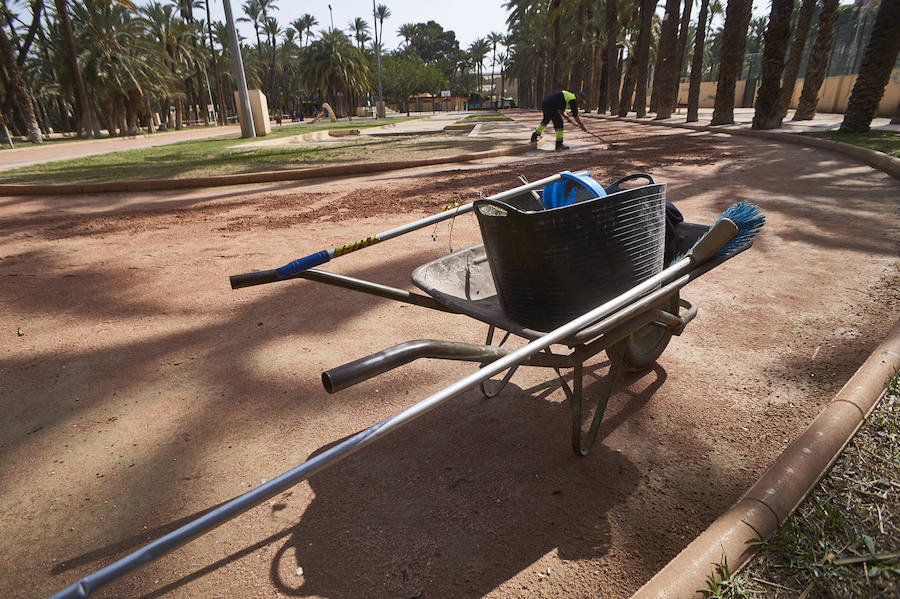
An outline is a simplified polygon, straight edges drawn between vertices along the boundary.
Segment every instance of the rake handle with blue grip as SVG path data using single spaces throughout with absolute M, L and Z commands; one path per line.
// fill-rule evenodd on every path
M 297 259 L 279 268 L 233 275 L 230 278 L 231 287 L 235 289 L 285 280 L 293 277 L 302 272 L 320 265 L 331 260 L 331 252 L 323 250 L 301 258 Z
M 473 202 L 442 213 L 435 214 L 413 222 L 331 250 L 322 250 L 290 262 L 279 268 L 233 275 L 230 278 L 231 288 L 236 289 L 280 281 L 297 277 L 301 273 L 338 257 L 395 237 L 473 210 Z M 484 199 L 500 200 L 512 197 L 524 192 L 543 186 L 561 179 L 562 175 L 560 173 L 496 194 Z

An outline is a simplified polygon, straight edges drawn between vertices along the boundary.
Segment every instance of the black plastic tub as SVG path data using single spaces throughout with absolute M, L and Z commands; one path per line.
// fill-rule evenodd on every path
M 650 175 L 628 176 L 607 188 L 607 195 L 556 208 L 544 209 L 542 203 L 529 192 L 504 201 L 476 200 L 474 206 L 501 307 L 512 320 L 535 330 L 550 331 L 629 289 L 662 270 L 665 250 L 665 183 L 655 183 Z M 619 182 L 635 178 L 648 179 L 650 184 L 619 191 Z

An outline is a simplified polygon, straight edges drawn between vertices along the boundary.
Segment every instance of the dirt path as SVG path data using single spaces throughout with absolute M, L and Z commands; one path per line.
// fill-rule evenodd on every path
M 669 197 L 692 222 L 710 222 L 736 199 L 759 203 L 769 222 L 752 249 L 686 287 L 683 295 L 700 306 L 699 314 L 650 371 L 612 399 L 593 454 L 576 459 L 568 446 L 569 405 L 547 369 L 521 369 L 503 394 L 489 401 L 468 393 L 97 595 L 191 597 L 627 597 L 738 497 L 845 382 L 900 315 L 900 185 L 865 165 L 819 150 L 645 126 L 595 123 L 595 132 L 616 142 L 615 152 L 585 142 L 585 151 L 323 182 L 172 193 L 0 199 L 0 309 L 4 331 L 0 351 L 0 563 L 3 597 L 43 597 L 198 515 L 472 372 L 474 364 L 420 361 L 331 396 L 319 385 L 320 372 L 391 345 L 420 337 L 482 342 L 485 328 L 469 320 L 298 280 L 232 292 L 227 275 L 263 268 L 411 221 L 451 202 L 516 186 L 519 173 L 533 179 L 562 170 L 588 169 L 599 182 L 642 170 L 669 184 Z M 335 260 L 327 269 L 406 288 L 414 266 L 480 240 L 472 215 L 447 223 Z M 601 377 L 609 364 L 599 355 L 594 370 Z

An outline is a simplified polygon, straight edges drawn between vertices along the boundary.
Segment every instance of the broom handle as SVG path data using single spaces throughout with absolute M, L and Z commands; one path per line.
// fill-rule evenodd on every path
M 470 203 L 448 211 L 426 217 L 408 224 L 329 250 L 322 250 L 295 260 L 275 269 L 232 275 L 229 281 L 233 289 L 274 282 L 291 278 L 304 271 L 329 261 L 333 258 L 348 254 L 369 246 L 471 211 L 475 203 Z M 561 172 L 554 175 L 487 197 L 487 199 L 502 200 L 562 179 Z
M 77 582 L 54 595 L 51 599 L 86 598 L 92 592 L 137 568 L 155 560 L 302 481 L 410 421 L 425 414 L 439 405 L 550 346 L 561 341 L 589 325 L 633 303 L 662 285 L 692 270 L 710 258 L 734 236 L 738 229 L 732 221 L 721 218 L 683 259 L 642 283 L 515 351 L 493 362 L 408 408 L 328 449 L 285 473 L 226 503 Z

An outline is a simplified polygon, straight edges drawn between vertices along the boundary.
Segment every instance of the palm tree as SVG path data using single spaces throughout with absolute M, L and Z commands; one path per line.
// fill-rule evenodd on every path
M 685 58 L 690 26 L 690 17 L 693 6 L 693 0 L 685 0 L 678 37 L 677 46 L 677 57 L 675 63 L 675 75 L 672 79 L 673 89 L 673 108 L 677 107 L 678 98 L 680 89 L 681 78 L 685 65 Z
M 762 80 L 757 96 L 752 124 L 752 129 L 771 129 L 780 126 L 782 120 L 778 114 L 778 100 L 780 92 L 782 71 L 790 33 L 790 24 L 794 0 L 772 0 L 770 16 L 765 34 L 762 71 Z
M 209 0 L 204 0 L 207 17 L 207 31 L 209 44 L 210 62 L 213 72 L 216 89 L 216 104 L 218 116 L 218 124 L 225 125 L 226 121 L 226 115 L 225 100 L 222 88 L 221 78 L 219 73 L 215 50 L 214 51 L 213 40 L 212 25 L 210 13 Z M 151 133 L 152 131 L 152 117 L 151 120 Z
M 291 22 L 291 25 L 295 28 L 302 38 L 305 32 L 306 36 L 306 41 L 301 43 L 304 46 L 309 43 L 309 40 L 312 35 L 312 28 L 319 24 L 316 18 L 312 15 L 307 13 Z
M 890 77 L 893 66 L 900 51 L 900 0 L 882 0 L 860 68 L 858 77 L 854 85 L 840 130 L 844 132 L 860 133 L 868 131 L 871 123 Z
M 415 37 L 417 32 L 417 28 L 416 24 L 412 23 L 405 23 L 399 27 L 397 33 L 404 39 L 403 44 L 404 42 L 406 48 L 409 48 L 411 42 Z
M 191 67 L 202 58 L 197 49 L 191 42 L 197 32 L 197 27 L 184 22 L 179 16 L 175 15 L 173 5 L 162 5 L 154 0 L 140 11 L 145 15 L 139 20 L 145 28 L 147 34 L 156 44 L 165 57 L 164 61 L 173 81 L 183 82 Z M 182 100 L 183 92 L 174 93 L 175 107 L 175 128 L 180 131 L 183 121 L 183 109 Z
M 751 16 L 752 0 L 729 0 L 727 6 L 720 61 L 719 75 L 711 125 L 733 124 L 734 120 L 735 88 L 740 69 L 742 64 L 748 28 Z
M 358 49 L 362 50 L 364 48 L 364 44 L 372 38 L 369 35 L 369 25 L 362 17 L 356 17 L 354 21 L 348 22 L 348 29 L 356 41 Z
M 680 0 L 666 0 L 666 10 L 662 26 L 657 56 L 657 66 L 656 77 L 654 86 L 657 90 L 656 119 L 665 119 L 670 118 L 675 101 L 673 97 L 674 87 L 673 79 L 677 79 L 680 66 L 675 65 L 677 50 L 677 34 Z
M 102 110 L 102 118 L 111 136 L 137 133 L 138 127 L 137 117 L 150 91 L 163 92 L 173 83 L 165 64 L 166 55 L 162 47 L 151 44 L 145 35 L 144 20 L 133 18 L 132 13 L 122 5 L 94 0 L 87 0 L 73 6 L 75 18 L 80 26 L 79 38 L 85 42 L 85 49 L 80 57 L 88 83 L 98 100 Z M 177 23 L 183 38 L 180 42 L 194 59 L 185 63 L 178 82 L 182 83 L 190 68 L 198 63 L 201 50 L 192 42 L 199 33 L 200 24 L 188 24 L 174 14 L 173 7 L 168 6 L 171 23 Z
M 687 113 L 686 122 L 696 122 L 698 119 L 700 86 L 702 78 L 705 38 L 709 6 L 709 0 L 701 0 L 701 4 L 695 36 L 694 48 L 691 66 Z
M 302 71 L 303 78 L 309 88 L 323 90 L 334 102 L 338 113 L 345 111 L 344 103 L 350 93 L 364 93 L 369 85 L 369 71 L 364 54 L 351 43 L 350 39 L 341 31 L 336 29 L 320 33 L 320 38 L 310 44 L 306 51 Z
M 509 65 L 508 55 L 504 53 L 500 53 L 497 57 L 498 63 L 501 69 L 501 81 L 500 90 L 498 96 L 498 106 L 502 106 L 505 88 L 505 78 L 506 70 Z
M 385 118 L 382 91 L 381 68 L 381 54 L 383 35 L 383 24 L 384 20 L 390 17 L 391 13 L 387 6 L 382 4 L 375 7 L 373 2 L 374 43 L 376 59 L 377 94 L 376 99 L 376 114 L 377 118 Z
M 495 32 L 491 32 L 487 38 L 492 47 L 492 67 L 491 90 L 492 88 L 491 100 L 493 103 L 495 92 L 496 92 L 494 78 L 495 73 L 497 44 L 499 43 L 503 44 L 506 40 L 502 34 Z
M 779 95 L 777 101 L 776 114 L 778 119 L 775 128 L 780 128 L 789 108 L 790 102 L 793 96 L 797 74 L 798 74 L 812 19 L 816 4 L 816 0 L 803 0 L 797 19 L 787 60 L 784 67 Z
M 75 88 L 79 106 L 81 119 L 79 125 L 79 131 L 83 131 L 87 137 L 98 137 L 100 132 L 93 104 L 86 88 L 77 59 L 78 55 L 66 0 L 55 0 L 56 9 L 66 46 L 67 55 L 75 84 Z
M 476 69 L 478 79 L 477 90 L 480 96 L 482 90 L 483 82 L 483 77 L 482 73 L 484 60 L 490 49 L 490 42 L 485 38 L 478 38 L 471 43 L 468 50 Z
M 646 117 L 647 99 L 647 88 L 652 20 L 656 4 L 655 0 L 641 0 L 641 22 L 635 57 L 636 69 L 634 106 L 638 118 Z
M 13 99 L 24 120 L 26 129 L 25 133 L 28 140 L 33 143 L 38 144 L 42 143 L 43 139 L 33 108 L 32 100 L 18 64 L 12 47 L 4 31 L 0 27 L 0 59 L 9 79 L 10 91 Z
M 633 56 L 630 52 L 624 63 L 624 74 L 617 114 L 622 117 L 627 116 L 628 112 L 633 103 L 633 95 L 636 73 L 636 64 Z
M 823 8 L 820 14 L 814 41 L 809 57 L 803 86 L 796 110 L 792 120 L 808 120 L 813 118 L 818 100 L 818 93 L 825 77 L 834 35 L 834 28 L 838 13 L 838 0 L 823 0 Z
M 606 0 L 605 4 L 606 46 L 606 67 L 602 84 L 601 102 L 598 108 L 598 114 L 605 113 L 608 106 L 612 112 L 617 102 L 618 79 L 615 73 L 616 56 L 617 52 L 616 44 L 618 25 L 618 13 L 616 0 Z
M 252 23 L 255 31 L 257 42 L 257 53 L 261 61 L 262 58 L 262 46 L 260 34 L 260 24 L 263 18 L 263 9 L 260 0 L 248 0 L 242 4 L 242 9 L 248 17 L 239 17 L 236 21 L 243 22 L 248 22 Z
M 378 41 L 380 44 L 382 40 L 383 28 L 383 22 L 391 16 L 391 11 L 387 6 L 383 4 L 379 4 L 375 10 L 375 16 L 378 22 L 378 28 L 379 32 Z
M 262 23 L 262 29 L 267 38 L 270 49 L 270 53 L 268 69 L 269 73 L 269 91 L 270 95 L 273 99 L 277 96 L 276 71 L 277 38 L 283 34 L 283 30 L 280 26 L 275 18 L 267 16 Z

